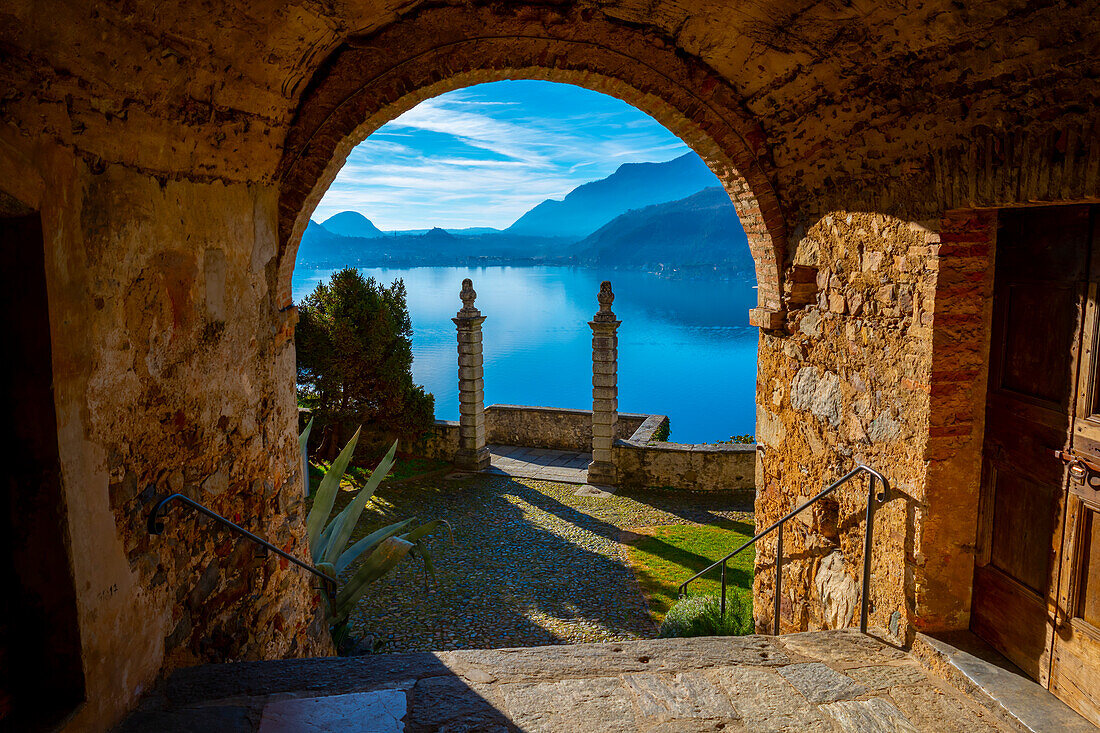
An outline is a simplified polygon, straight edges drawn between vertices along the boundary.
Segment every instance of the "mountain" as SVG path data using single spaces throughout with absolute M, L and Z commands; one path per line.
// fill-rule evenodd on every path
M 566 264 L 655 271 L 718 270 L 751 273 L 754 269 L 746 238 L 728 196 L 699 158 L 691 154 L 663 163 L 624 164 L 610 177 L 580 186 L 560 201 L 546 201 L 531 210 L 506 230 L 475 228 L 448 230 L 440 228 L 382 233 L 362 215 L 348 210 L 330 218 L 322 225 L 310 220 L 302 239 L 296 261 L 318 267 L 365 266 L 441 266 L 507 264 Z M 561 234 L 585 228 L 584 234 Z M 363 232 L 350 237 L 340 232 Z
M 369 237 L 349 237 L 336 235 L 312 219 L 308 224 L 302 238 L 296 259 L 297 263 L 320 267 L 369 266 L 437 266 L 467 264 L 531 264 L 553 260 L 564 260 L 568 257 L 570 240 L 560 238 L 514 235 L 494 230 L 487 233 L 455 233 L 439 228 L 412 233 L 401 232 Z
M 334 215 L 323 222 L 323 227 L 329 232 L 336 235 L 348 237 L 370 238 L 384 236 L 382 231 L 377 228 L 371 221 L 361 214 L 353 211 L 345 211 Z
M 295 261 L 320 264 L 340 263 L 380 256 L 384 250 L 381 237 L 364 238 L 340 236 L 330 231 L 326 226 L 310 219 L 303 234 Z
M 690 152 L 673 160 L 661 163 L 629 163 L 621 165 L 611 176 L 576 187 L 561 201 L 551 199 L 545 200 L 522 216 L 504 231 L 513 234 L 582 238 L 592 233 L 629 209 L 681 199 L 716 183 L 715 176 L 696 154 Z
M 727 193 L 720 186 L 712 186 L 683 199 L 627 211 L 574 245 L 575 257 L 579 263 L 618 268 L 671 269 L 721 269 L 753 273 L 754 267 L 746 236 Z

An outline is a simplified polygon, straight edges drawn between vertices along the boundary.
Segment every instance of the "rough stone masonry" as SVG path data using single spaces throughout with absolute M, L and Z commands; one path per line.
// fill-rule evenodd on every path
M 158 495 L 179 489 L 305 557 L 295 431 L 292 275 L 298 238 L 317 202 L 357 141 L 426 97 L 474 83 L 523 77 L 574 83 L 627 100 L 668 127 L 705 159 L 735 202 L 757 264 L 759 325 L 757 522 L 766 524 L 859 459 L 887 471 L 897 491 L 878 514 L 872 623 L 897 632 L 967 627 L 984 401 L 990 271 L 997 207 L 1100 200 L 1100 43 L 1094 3 L 929 1 L 918 5 L 820 3 L 574 2 L 173 2 L 149 10 L 130 3 L 45 0 L 0 9 L 0 208 L 39 217 L 45 261 L 61 480 L 88 695 L 66 729 L 105 729 L 168 669 L 195 662 L 326 653 L 315 592 L 296 569 L 261 561 L 195 517 L 172 516 L 166 534 L 154 541 L 144 534 L 143 515 Z M 860 561 L 857 489 L 789 535 L 782 626 L 789 630 L 845 623 L 844 605 L 822 599 L 817 588 L 839 587 Z M 757 619 L 767 624 L 771 606 L 769 548 L 758 553 Z

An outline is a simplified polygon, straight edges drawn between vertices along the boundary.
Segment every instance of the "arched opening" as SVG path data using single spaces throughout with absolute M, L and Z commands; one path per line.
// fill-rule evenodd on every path
M 454 361 L 454 318 L 463 279 L 471 278 L 484 316 L 485 404 L 549 406 L 583 410 L 591 408 L 591 321 L 601 280 L 612 279 L 621 321 L 619 389 L 620 412 L 667 415 L 674 442 L 699 445 L 754 434 L 756 333 L 746 318 L 757 296 L 754 262 L 736 212 L 712 171 L 682 141 L 649 116 L 616 98 L 571 85 L 540 81 L 505 81 L 472 86 L 432 98 L 380 128 L 355 148 L 316 210 L 299 247 L 292 294 L 297 305 L 338 268 L 353 266 L 382 285 L 402 279 L 413 329 L 413 378 L 435 397 L 436 419 L 459 420 L 459 383 Z
M 521 628 L 523 636 L 516 638 L 507 637 L 506 641 L 513 644 L 562 642 L 567 640 L 582 641 L 575 637 L 555 635 L 554 625 L 572 614 L 580 618 L 591 612 L 596 619 L 601 619 L 602 608 L 586 609 L 587 604 L 594 602 L 601 604 L 609 602 L 609 590 L 619 590 L 624 597 L 637 599 L 637 591 L 624 587 L 623 582 L 629 573 L 624 576 L 623 569 L 618 561 L 595 557 L 588 557 L 588 573 L 572 573 L 585 576 L 585 580 L 597 579 L 606 588 L 583 588 L 575 593 L 575 599 L 566 604 L 559 599 L 540 598 L 535 610 L 530 611 L 531 615 L 516 618 L 514 625 Z M 527 490 L 518 485 L 506 487 L 514 501 L 497 501 L 501 497 L 494 495 L 491 501 L 484 501 L 485 511 L 493 511 L 493 507 L 503 507 L 504 516 L 497 522 L 492 516 L 479 523 L 488 527 L 526 525 L 536 525 L 527 516 L 527 512 L 537 512 L 544 516 L 551 516 L 580 528 L 585 534 L 600 537 L 610 545 L 619 546 L 618 533 L 627 525 L 619 526 L 621 517 L 611 521 L 604 519 L 593 521 L 570 505 L 572 489 L 570 495 L 550 496 L 537 491 Z M 591 373 L 594 356 L 592 349 L 593 334 L 587 321 L 592 319 L 596 308 L 595 295 L 599 288 L 599 276 L 590 273 L 589 282 L 580 283 L 580 288 L 583 294 L 576 297 L 578 307 L 570 310 L 568 314 L 569 321 L 554 326 L 571 329 L 576 342 L 583 348 L 577 351 L 574 365 L 579 367 L 579 379 L 572 380 L 581 393 L 585 393 L 584 401 L 590 395 L 594 397 L 594 382 Z M 441 369 L 454 373 L 453 341 L 454 334 L 451 318 L 455 317 L 454 310 L 458 305 L 458 279 L 461 275 L 452 276 L 448 284 L 442 285 L 438 282 L 431 282 L 432 287 L 442 290 L 443 303 L 448 303 L 450 311 L 444 306 L 437 315 L 438 324 L 436 328 L 440 340 L 435 346 L 439 353 L 449 353 L 450 369 L 445 362 Z M 624 276 L 637 282 L 618 289 L 622 299 L 616 301 L 617 306 L 623 308 L 619 313 L 626 323 L 620 340 L 625 351 L 629 340 L 638 343 L 646 338 L 640 331 L 639 322 L 647 315 L 642 312 L 647 304 L 639 303 L 630 311 L 630 296 L 638 293 L 649 287 L 650 283 L 642 282 L 642 277 L 628 273 Z M 745 394 L 740 409 L 748 419 L 748 424 L 728 428 L 725 434 L 719 432 L 723 428 L 717 428 L 714 434 L 706 437 L 698 434 L 689 438 L 693 444 L 726 438 L 732 433 L 752 433 L 752 424 L 755 420 L 755 368 L 750 373 L 742 374 L 740 391 Z M 494 299 L 494 286 L 500 283 L 486 283 L 483 273 L 474 275 L 480 297 L 477 304 L 488 318 L 498 323 L 508 317 L 507 304 Z M 530 542 L 546 550 L 540 557 L 564 557 L 576 550 L 570 546 L 576 544 L 555 535 L 553 530 L 540 527 L 536 536 Z M 701 184 L 705 189 L 717 190 L 719 198 L 728 195 L 728 188 L 719 188 L 720 180 L 714 177 L 713 171 L 695 156 L 688 153 L 708 179 L 706 184 Z M 698 290 L 689 285 L 673 296 L 681 300 L 678 306 L 702 304 L 706 298 Z M 744 322 L 745 314 L 751 304 L 752 288 L 750 280 L 744 289 L 748 297 L 742 298 L 737 305 L 743 336 L 748 336 L 749 328 Z M 752 447 L 748 446 L 739 463 L 744 464 L 741 480 L 747 481 L 738 488 L 751 485 L 752 469 L 755 464 Z M 552 394 L 547 397 L 532 398 L 528 395 L 523 396 L 520 404 L 549 405 L 569 407 L 574 405 L 560 405 L 561 396 Z M 396 273 L 391 271 L 369 272 L 378 276 L 384 284 L 395 276 L 409 277 L 407 272 Z M 743 248 L 746 254 L 751 253 L 745 239 L 729 237 L 730 247 Z M 666 553 L 674 555 L 674 546 L 661 538 L 651 540 Z M 590 414 L 581 417 L 587 424 L 588 435 L 595 434 L 594 415 Z M 671 506 L 680 500 L 676 500 L 653 511 L 671 514 L 682 511 Z M 684 516 L 704 517 L 706 510 L 697 507 L 683 512 Z M 757 337 L 755 332 L 751 332 L 751 338 L 742 339 L 749 347 L 755 353 Z M 747 261 L 749 273 L 759 272 L 759 261 L 754 258 Z M 630 618 L 645 626 L 647 614 L 643 612 L 639 614 L 629 614 Z M 715 390 L 726 390 L 725 384 L 706 378 L 700 382 L 709 382 Z M 486 326 L 486 352 L 496 346 Z M 639 479 L 640 488 L 653 485 L 669 485 L 669 481 L 645 482 Z M 493 546 L 523 546 L 519 541 L 498 541 Z M 497 599 L 494 609 L 510 608 L 506 599 Z M 432 639 L 434 644 L 441 644 L 446 649 L 451 640 L 447 638 Z M 309 284 L 305 281 L 295 294 L 299 297 L 308 291 Z M 340 207 L 327 208 L 318 219 L 325 219 Z M 594 461 L 594 437 L 586 437 Z M 502 275 L 506 281 L 515 281 L 518 276 L 514 273 Z M 744 535 L 749 526 L 743 522 L 739 522 L 740 535 Z M 516 517 L 516 502 L 527 508 Z M 639 425 L 633 425 L 624 437 L 629 439 Z M 421 221 L 420 228 L 431 228 L 433 221 Z M 618 579 L 616 583 L 608 583 L 602 574 Z M 741 508 L 745 508 L 745 495 L 738 495 Z M 627 332 L 635 329 L 636 336 L 631 339 L 626 337 Z M 676 450 L 686 453 L 693 446 L 683 446 Z M 549 419 L 563 419 L 566 417 L 556 413 Z M 696 469 L 686 468 L 681 472 L 688 475 Z M 488 583 L 489 588 L 499 588 L 500 583 Z M 486 372 L 485 384 L 494 382 Z M 409 288 L 410 297 L 416 286 L 411 284 Z M 430 505 L 431 497 L 425 497 L 425 505 Z M 673 344 L 663 344 L 665 349 L 674 348 Z M 582 547 L 583 553 L 591 555 L 591 551 Z M 642 634 L 639 627 L 630 633 Z M 705 349 L 707 344 L 702 343 L 695 345 Z M 730 508 L 724 506 L 719 510 L 725 512 Z M 727 200 L 723 198 L 726 207 L 731 208 Z M 455 390 L 452 385 L 448 392 L 460 392 Z M 459 491 L 474 491 L 474 489 L 464 488 Z M 691 194 L 700 193 L 700 190 L 692 190 Z M 703 357 L 698 357 L 695 362 L 703 361 Z M 548 446 L 538 446 L 539 451 Z M 604 619 L 606 623 L 614 625 L 611 621 Z M 676 456 L 674 460 L 680 460 L 681 456 Z M 550 634 L 549 638 L 539 634 Z M 734 226 L 741 226 L 734 220 Z M 612 277 L 620 277 L 618 272 Z M 631 409 L 628 404 L 623 409 Z M 406 649 L 417 647 L 397 647 Z M 707 310 L 704 304 L 700 309 Z M 723 299 L 716 295 L 714 299 Z M 694 559 L 704 557 L 696 555 Z
M 748 237 L 758 278 L 758 303 L 752 314 L 752 324 L 766 328 L 779 327 L 785 232 L 781 209 L 768 177 L 769 166 L 762 129 L 744 112 L 731 86 L 699 62 L 676 53 L 675 45 L 640 29 L 599 17 L 572 19 L 557 10 L 446 7 L 424 10 L 395 27 L 353 38 L 334 50 L 308 87 L 286 140 L 278 175 L 280 183 L 278 234 L 279 238 L 277 304 L 282 308 L 291 305 L 291 280 L 297 248 L 309 217 L 355 145 L 388 121 L 422 101 L 445 92 L 478 83 L 510 79 L 540 79 L 575 84 L 622 99 L 651 116 L 683 140 L 707 163 L 729 194 Z

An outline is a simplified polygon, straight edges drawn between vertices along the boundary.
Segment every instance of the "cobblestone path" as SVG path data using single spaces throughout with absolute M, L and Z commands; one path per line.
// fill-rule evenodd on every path
M 375 502 L 379 525 L 410 516 L 447 519 L 453 526 L 455 544 L 435 543 L 436 579 L 428 583 L 419 560 L 408 560 L 369 589 L 352 618 L 354 634 L 379 638 L 384 652 L 490 648 L 651 638 L 656 632 L 624 557 L 621 539 L 624 528 L 670 524 L 712 523 L 721 518 L 751 521 L 751 507 L 734 505 L 727 497 L 704 494 L 650 492 L 604 498 L 576 496 L 577 486 L 524 478 L 470 474 L 382 488 Z

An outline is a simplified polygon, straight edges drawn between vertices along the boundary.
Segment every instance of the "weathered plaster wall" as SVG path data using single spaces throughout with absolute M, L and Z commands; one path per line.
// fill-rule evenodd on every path
M 292 552 L 305 555 L 298 454 L 294 436 L 293 354 L 289 316 L 273 309 L 275 194 L 269 186 L 163 181 L 112 164 L 98 171 L 49 144 L 12 156 L 13 139 L 0 132 L 0 173 L 9 193 L 42 213 L 45 244 L 59 446 L 88 698 L 67 729 L 96 730 L 112 724 L 154 681 L 162 668 L 205 661 L 324 654 L 330 651 L 314 591 L 298 569 L 255 557 L 251 547 L 176 508 L 162 537 L 150 537 L 144 524 L 154 501 L 172 491 L 183 492 Z

